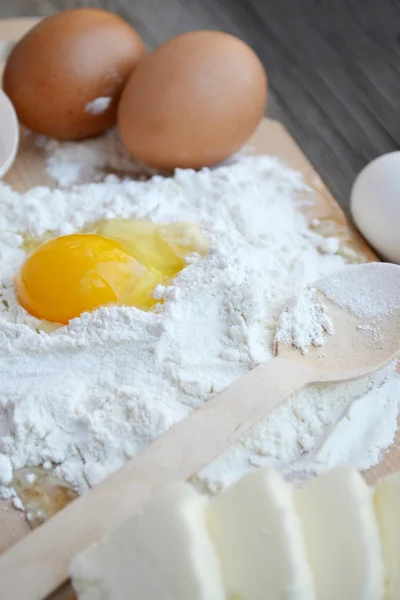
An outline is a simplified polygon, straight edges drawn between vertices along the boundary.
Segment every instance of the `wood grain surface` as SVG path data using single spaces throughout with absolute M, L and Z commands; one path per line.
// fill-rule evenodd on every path
M 258 53 L 268 72 L 270 84 L 270 96 L 267 115 L 283 122 L 320 174 L 340 204 L 347 210 L 350 189 L 355 176 L 368 161 L 382 153 L 398 149 L 400 141 L 400 0 L 96 0 L 0 0 L 0 18 L 19 16 L 43 16 L 61 9 L 85 6 L 102 7 L 118 13 L 136 26 L 149 49 L 177 34 L 191 29 L 212 28 L 228 31 L 245 39 Z

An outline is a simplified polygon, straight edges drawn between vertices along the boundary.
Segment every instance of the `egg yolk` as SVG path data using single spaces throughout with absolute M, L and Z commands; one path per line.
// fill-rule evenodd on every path
M 194 224 L 178 222 L 164 225 L 133 219 L 117 219 L 103 222 L 94 227 L 94 233 L 69 235 L 50 240 L 40 245 L 29 255 L 16 278 L 16 291 L 19 302 L 31 315 L 43 320 L 64 324 L 86 311 L 91 311 L 103 306 L 113 304 L 134 306 L 143 310 L 150 310 L 157 302 L 151 294 L 158 283 L 167 283 L 186 266 L 186 258 L 194 252 L 205 256 L 208 245 L 199 227 Z
M 40 246 L 28 257 L 16 279 L 16 291 L 19 302 L 30 314 L 40 319 L 66 324 L 69 320 L 79 316 L 82 312 L 90 311 L 109 304 L 118 304 L 133 305 L 146 310 L 156 303 L 151 294 L 158 282 L 157 276 L 149 271 L 142 265 L 116 241 L 96 234 L 76 234 L 53 239 Z

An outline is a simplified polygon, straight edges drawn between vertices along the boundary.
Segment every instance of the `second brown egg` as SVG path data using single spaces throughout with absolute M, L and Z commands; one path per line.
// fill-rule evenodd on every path
M 238 150 L 247 140 L 257 126 L 266 108 L 267 90 L 267 78 L 261 62 L 251 48 L 235 36 L 215 31 L 198 31 L 181 35 L 158 47 L 155 51 L 143 58 L 129 79 L 121 97 L 118 112 L 118 126 L 121 137 L 127 148 L 136 159 L 161 170 L 172 170 L 178 167 L 195 169 L 216 164 Z

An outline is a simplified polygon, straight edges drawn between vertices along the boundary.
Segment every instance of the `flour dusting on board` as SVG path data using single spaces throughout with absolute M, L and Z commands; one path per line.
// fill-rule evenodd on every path
M 103 135 L 92 139 L 75 142 L 61 142 L 35 135 L 35 144 L 46 152 L 46 169 L 51 178 L 61 187 L 66 187 L 77 184 L 104 180 L 112 170 L 127 176 L 145 179 L 156 172 L 152 169 L 143 166 L 132 159 L 120 140 L 115 130 L 111 130 Z M 114 176 L 110 176 L 111 181 Z
M 231 165 L 198 172 L 178 170 L 173 178 L 152 177 L 149 181 L 118 180 L 114 175 L 102 182 L 54 190 L 39 187 L 21 195 L 0 183 L 0 482 L 5 486 L 11 477 L 10 468 L 56 464 L 56 473 L 81 492 L 105 478 L 162 433 L 260 363 L 273 358 L 275 336 L 280 316 L 291 297 L 298 295 L 313 282 L 346 267 L 336 243 L 325 244 L 322 237 L 310 231 L 295 198 L 308 192 L 300 176 L 271 157 L 241 157 Z M 157 288 L 155 295 L 161 301 L 154 311 L 143 312 L 132 307 L 107 307 L 85 314 L 50 334 L 41 330 L 41 322 L 27 314 L 16 301 L 13 278 L 27 255 L 22 244 L 27 237 L 70 234 L 100 220 L 120 217 L 150 219 L 156 222 L 190 221 L 199 224 L 212 244 L 206 257 L 193 255 L 171 285 Z M 381 452 L 391 443 L 395 432 L 400 380 L 393 364 L 369 377 L 349 384 L 314 386 L 293 395 L 195 478 L 197 486 L 212 491 L 238 478 L 244 472 L 263 464 L 274 464 L 291 476 L 348 462 L 365 467 L 376 463 Z M 53 144 L 54 154 L 90 153 L 95 169 L 104 169 L 104 159 L 95 159 L 97 140 L 81 143 Z M 313 308 L 307 315 L 307 327 L 312 327 L 311 343 L 318 343 L 331 328 L 323 310 Z M 71 181 L 71 165 L 58 161 L 58 181 Z M 114 144 L 113 134 L 107 134 L 101 143 Z

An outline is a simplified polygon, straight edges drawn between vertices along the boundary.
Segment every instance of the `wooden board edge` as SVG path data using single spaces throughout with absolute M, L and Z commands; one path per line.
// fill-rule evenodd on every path
M 18 17 L 20 18 L 4 19 L 0 19 L 0 41 L 16 41 L 25 33 L 40 21 L 42 19 L 39 17 Z

